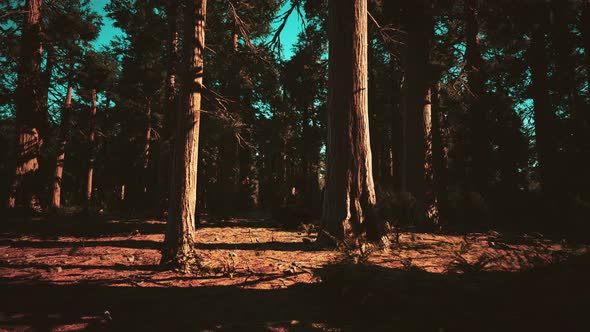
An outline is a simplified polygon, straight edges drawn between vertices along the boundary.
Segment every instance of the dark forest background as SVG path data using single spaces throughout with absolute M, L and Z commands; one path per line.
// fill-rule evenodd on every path
M 392 225 L 431 231 L 457 232 L 487 229 L 526 230 L 582 236 L 590 227 L 590 177 L 586 166 L 590 156 L 590 1 L 439 0 L 425 1 L 369 0 L 368 42 L 369 118 L 373 171 L 379 215 Z M 43 1 L 35 24 L 24 24 L 26 6 L 40 0 L 15 1 L 1 0 L 0 9 L 0 201 L 7 206 L 44 212 L 122 213 L 131 216 L 165 217 L 167 208 L 174 113 L 179 79 L 183 34 L 176 31 L 183 23 L 183 8 L 168 1 L 112 0 L 104 10 L 125 34 L 99 50 L 91 46 L 101 27 L 101 16 L 92 11 L 89 1 Z M 210 1 L 207 8 L 206 43 L 198 174 L 197 212 L 225 218 L 261 210 L 286 224 L 320 219 L 326 166 L 328 67 L 327 1 L 317 0 Z M 288 15 L 302 15 L 304 26 L 289 61 L 280 58 L 280 32 Z M 27 139 L 38 163 L 16 167 L 23 153 L 15 150 L 19 128 L 37 128 Z M 22 178 L 15 188 L 14 177 Z

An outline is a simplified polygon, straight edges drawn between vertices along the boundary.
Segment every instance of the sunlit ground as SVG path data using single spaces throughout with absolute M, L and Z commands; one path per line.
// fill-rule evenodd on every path
M 587 254 L 589 246 L 571 244 L 566 241 L 553 242 L 538 234 L 503 235 L 495 232 L 471 234 L 465 236 L 416 233 L 402 233 L 390 251 L 325 250 L 313 245 L 316 234 L 303 229 L 292 231 L 281 230 L 271 223 L 260 219 L 233 219 L 202 223 L 196 236 L 203 267 L 199 273 L 187 275 L 158 269 L 160 246 L 163 240 L 164 222 L 155 220 L 86 220 L 69 218 L 62 220 L 15 220 L 3 225 L 0 237 L 0 287 L 5 294 L 0 309 L 0 326 L 9 329 L 28 328 L 66 330 L 86 328 L 129 328 L 136 324 L 144 328 L 169 325 L 180 328 L 184 323 L 196 329 L 318 329 L 357 329 L 364 317 L 342 316 L 339 320 L 335 305 L 351 302 L 352 306 L 381 307 L 383 322 L 372 320 L 375 328 L 384 328 L 401 320 L 402 326 L 410 323 L 402 312 L 416 306 L 428 311 L 430 307 L 454 303 L 475 311 L 475 317 L 461 317 L 459 321 L 478 319 L 478 307 L 471 308 L 465 297 L 478 296 L 477 301 L 498 301 L 484 296 L 497 293 L 505 298 L 514 283 L 530 275 L 533 281 L 539 273 Z M 161 314 L 171 315 L 168 310 L 193 312 L 198 306 L 204 314 L 191 323 L 190 319 L 171 322 Z M 434 325 L 447 326 L 437 315 L 431 317 Z M 396 301 L 407 302 L 408 308 L 398 311 Z M 523 313 L 517 311 L 512 318 L 522 323 Z M 216 310 L 238 312 L 226 316 Z M 242 311 L 232 306 L 231 301 L 243 307 Z M 385 294 L 396 296 L 396 300 L 387 299 Z M 330 310 L 320 304 L 329 301 Z M 183 302 L 192 307 L 184 309 Z M 240 313 L 251 313 L 241 317 Z

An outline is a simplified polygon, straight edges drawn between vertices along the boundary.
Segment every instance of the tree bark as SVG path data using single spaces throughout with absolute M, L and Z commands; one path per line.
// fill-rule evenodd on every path
M 26 198 L 22 196 L 27 195 L 28 205 L 32 207 L 35 194 L 39 192 L 39 182 L 35 174 L 39 167 L 38 157 L 43 140 L 43 130 L 45 126 L 44 120 L 40 68 L 42 52 L 40 35 L 41 35 L 40 13 L 42 5 L 42 0 L 27 0 L 25 4 L 26 13 L 24 17 L 21 41 L 18 78 L 16 95 L 16 125 L 17 131 L 16 154 L 16 163 L 13 178 L 9 192 L 8 207 L 13 208 Z
M 86 209 L 89 210 L 91 206 L 92 201 L 93 183 L 93 178 L 94 168 L 96 153 L 95 138 L 96 124 L 97 102 L 97 98 L 96 89 L 92 89 L 91 94 L 92 103 L 91 105 L 89 133 L 89 162 L 87 174 L 86 191 Z
M 71 107 L 72 109 L 72 96 L 73 88 L 71 82 L 68 86 L 64 108 L 62 114 L 60 126 L 60 135 L 55 168 L 52 195 L 52 207 L 58 210 L 61 206 L 61 194 L 63 173 L 65 158 L 65 148 L 69 139 L 70 129 Z
M 367 0 L 330 0 L 328 25 L 329 31 L 328 128 L 327 151 L 327 172 L 322 221 L 323 229 L 336 238 L 342 240 L 358 241 L 363 234 L 369 241 L 386 241 L 384 223 L 375 212 L 376 197 L 373 180 L 368 116 L 367 45 Z
M 205 47 L 206 0 L 189 0 L 185 18 L 183 83 L 181 87 L 181 101 L 176 123 L 176 135 L 174 145 L 174 161 L 168 222 L 162 255 L 161 264 L 187 271 L 195 261 L 194 247 L 195 219 L 197 187 L 198 148 L 203 74 L 203 54 Z

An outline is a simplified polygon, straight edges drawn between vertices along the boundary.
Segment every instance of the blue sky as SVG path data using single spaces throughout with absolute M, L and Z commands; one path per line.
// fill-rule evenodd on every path
M 302 29 L 302 24 L 301 19 L 297 13 L 290 14 L 290 16 L 281 34 L 281 38 L 282 50 L 281 54 L 284 59 L 289 59 L 293 54 L 292 48 L 297 41 L 298 34 Z M 91 5 L 94 10 L 103 16 L 103 26 L 99 36 L 93 44 L 97 48 L 103 45 L 108 45 L 111 40 L 122 33 L 121 30 L 113 26 L 113 21 L 105 16 L 104 7 L 110 0 L 92 0 Z M 285 12 L 289 7 L 289 2 L 286 2 L 285 6 L 281 9 L 280 13 Z M 280 22 L 276 22 L 272 25 L 276 28 Z

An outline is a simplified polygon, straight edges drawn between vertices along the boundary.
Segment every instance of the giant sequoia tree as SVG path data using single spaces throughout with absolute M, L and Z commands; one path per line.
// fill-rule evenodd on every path
M 182 269 L 187 269 L 194 258 L 194 240 L 197 187 L 198 150 L 202 93 L 203 87 L 203 55 L 205 47 L 206 0 L 190 0 L 187 4 L 184 26 L 184 32 L 183 69 L 179 110 L 176 115 L 176 121 L 170 202 L 168 222 L 161 263 Z
M 368 106 L 367 55 L 367 0 L 331 0 L 329 4 L 328 28 L 329 32 L 328 125 L 327 156 L 327 172 L 322 222 L 325 230 L 338 239 L 356 239 L 363 235 L 373 241 L 382 241 L 385 235 L 384 225 L 375 212 L 376 197 L 374 188 L 372 162 L 369 132 Z

